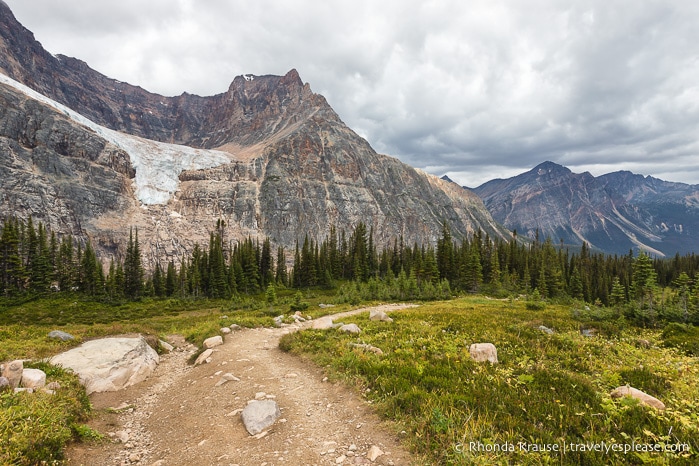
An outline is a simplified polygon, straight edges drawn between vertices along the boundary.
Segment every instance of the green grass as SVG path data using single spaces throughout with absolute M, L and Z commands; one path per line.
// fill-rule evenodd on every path
M 366 315 L 351 319 L 364 330 L 359 337 L 328 331 L 309 330 L 283 337 L 282 349 L 307 356 L 328 369 L 331 377 L 355 384 L 386 418 L 392 419 L 408 432 L 413 449 L 434 464 L 697 464 L 699 457 L 699 388 L 696 383 L 699 367 L 697 360 L 662 346 L 660 333 L 629 328 L 619 322 L 609 322 L 596 338 L 583 337 L 578 329 L 590 320 L 575 318 L 568 307 L 548 305 L 543 310 L 527 309 L 526 303 L 490 300 L 477 297 L 423 305 L 417 309 L 393 313 L 394 324 L 370 322 Z M 553 451 L 533 452 L 520 449 L 526 446 L 580 443 L 632 444 L 685 443 L 692 447 L 689 455 L 638 452 L 630 453 L 566 451 L 565 456 Z M 660 398 L 669 408 L 662 413 L 627 399 L 611 400 L 609 391 L 626 382 Z M 472 362 L 467 351 L 471 343 L 492 342 L 498 347 L 499 365 Z M 493 445 L 515 445 L 515 452 L 471 451 L 471 442 L 492 450 Z M 352 342 L 363 342 L 383 349 L 384 357 L 351 347 Z M 550 336 L 536 328 L 542 324 L 557 332 Z M 640 338 L 652 342 L 651 348 L 641 348 L 637 343 Z
M 279 290 L 277 303 L 270 308 L 262 295 L 230 300 L 165 300 L 147 299 L 137 302 L 114 304 L 93 301 L 78 297 L 56 296 L 40 299 L 0 300 L 0 361 L 19 359 L 38 360 L 49 357 L 91 339 L 112 335 L 138 333 L 155 335 L 162 339 L 171 334 L 179 334 L 195 345 L 200 345 L 205 338 L 218 334 L 221 327 L 236 324 L 245 327 L 273 326 L 273 316 L 290 313 L 295 291 Z M 32 465 L 61 463 L 65 443 L 76 440 L 94 441 L 101 438 L 99 432 L 93 432 L 84 422 L 89 418 L 90 408 L 89 401 L 76 377 L 42 362 L 31 362 L 24 366 L 42 368 L 47 374 L 47 382 L 58 381 L 62 387 L 55 395 L 43 394 L 6 393 L 0 396 L 0 464 Z M 319 302 L 330 302 L 333 298 L 322 292 L 305 292 L 304 300 L 311 303 L 308 313 L 316 316 L 329 313 L 317 307 Z M 77 340 L 65 342 L 48 338 L 48 333 L 58 328 L 75 336 Z M 339 306 L 331 310 L 339 311 L 347 308 Z
M 696 383 L 699 367 L 696 357 L 691 357 L 694 327 L 670 328 L 664 332 L 634 329 L 613 311 L 594 309 L 582 311 L 548 303 L 543 309 L 528 309 L 525 302 L 474 297 L 430 304 L 393 314 L 394 323 L 369 322 L 367 314 L 352 318 L 363 330 L 359 337 L 332 331 L 310 330 L 282 338 L 281 348 L 303 355 L 328 368 L 330 377 L 356 386 L 385 417 L 396 421 L 397 430 L 406 430 L 411 445 L 423 464 L 697 464 L 699 448 L 699 388 Z M 277 290 L 277 301 L 270 307 L 263 295 L 226 301 L 196 300 L 152 300 L 114 305 L 63 297 L 0 304 L 0 360 L 44 358 L 96 337 L 136 332 L 157 335 L 181 334 L 196 345 L 232 323 L 247 327 L 272 326 L 274 315 L 290 314 L 295 290 Z M 88 398 L 73 376 L 35 362 L 65 388 L 56 395 L 7 394 L 0 396 L 0 464 L 36 464 L 60 461 L 64 444 L 72 440 L 99 440 L 101 435 L 84 425 L 90 410 Z M 691 444 L 691 456 L 639 453 L 566 452 L 515 452 L 470 451 L 470 441 L 485 445 L 535 445 L 591 442 L 612 444 L 679 442 Z M 662 413 L 626 400 L 612 400 L 608 394 L 613 388 L 627 383 L 661 399 L 669 408 Z M 311 304 L 304 315 L 319 316 L 351 309 L 349 304 L 321 310 L 317 304 L 335 302 L 331 292 L 305 291 L 302 300 Z M 499 365 L 477 364 L 470 360 L 468 346 L 477 342 L 492 342 L 498 347 Z M 46 338 L 49 330 L 60 329 L 77 336 L 76 342 L 62 342 Z M 383 357 L 352 347 L 349 343 L 366 343 L 383 349 Z M 599 337 L 582 337 L 580 328 L 597 328 Z M 556 330 L 551 336 L 537 329 L 540 325 Z
M 58 382 L 61 387 L 54 395 L 40 392 L 30 394 L 26 393 L 8 393 L 0 395 L 0 464 L 26 465 L 41 464 L 52 464 L 63 459 L 63 447 L 70 439 L 83 438 L 90 433 L 83 424 L 90 412 L 90 403 L 76 376 L 61 369 L 45 363 L 30 363 L 25 366 L 43 370 L 47 375 L 47 382 Z

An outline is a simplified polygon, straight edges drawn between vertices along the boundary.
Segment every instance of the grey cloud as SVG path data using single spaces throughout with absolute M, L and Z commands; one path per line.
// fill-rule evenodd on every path
M 567 4 L 552 0 L 524 2 L 486 1 L 315 1 L 197 2 L 193 0 L 106 3 L 77 1 L 7 0 L 20 20 L 34 32 L 49 50 L 79 57 L 106 74 L 163 94 L 196 93 L 205 95 L 223 92 L 236 74 L 283 74 L 294 67 L 316 92 L 323 93 L 344 121 L 370 142 L 377 151 L 395 156 L 410 164 L 473 186 L 495 177 L 515 174 L 548 160 L 591 171 L 624 169 L 680 181 L 699 183 L 699 174 L 692 169 L 699 145 L 695 129 L 699 121 L 699 3 L 688 1 L 592 0 Z

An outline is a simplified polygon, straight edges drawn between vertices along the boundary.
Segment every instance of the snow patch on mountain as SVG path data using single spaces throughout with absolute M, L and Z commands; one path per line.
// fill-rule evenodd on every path
M 29 97 L 52 107 L 77 123 L 90 129 L 101 137 L 129 154 L 132 165 L 136 172 L 135 183 L 137 198 L 145 205 L 167 204 L 179 187 L 179 174 L 185 170 L 196 170 L 216 167 L 231 161 L 231 155 L 221 151 L 192 148 L 185 146 L 154 141 L 112 130 L 94 122 L 65 106 L 0 73 L 0 82 L 16 89 Z

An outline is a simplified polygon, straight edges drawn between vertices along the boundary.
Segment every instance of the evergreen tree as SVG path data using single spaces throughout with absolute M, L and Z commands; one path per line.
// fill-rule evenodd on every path
M 81 280 L 79 286 L 80 290 L 84 293 L 91 296 L 96 296 L 102 293 L 104 284 L 104 275 L 102 265 L 97 258 L 94 250 L 89 240 L 86 244 L 80 265 L 81 272 L 80 274 Z
M 653 267 L 650 257 L 644 252 L 640 252 L 633 264 L 632 287 L 633 296 L 638 301 L 640 308 L 648 307 L 652 310 L 653 306 L 654 295 L 656 287 L 656 273 Z
M 178 280 L 177 273 L 174 262 L 170 261 L 167 267 L 165 279 L 165 295 L 169 297 L 175 295 L 177 291 L 178 285 Z
M 277 264 L 276 271 L 275 280 L 278 285 L 284 286 L 288 286 L 288 276 L 286 264 L 286 255 L 283 247 L 279 246 L 277 250 Z
M 144 271 L 142 266 L 139 242 L 138 239 L 138 231 L 136 228 L 134 236 L 134 229 L 131 228 L 124 264 L 124 295 L 130 299 L 137 299 L 141 297 L 143 293 L 144 283 Z
M 621 283 L 619 277 L 614 277 L 612 283 L 611 300 L 611 304 L 616 306 L 624 304 L 626 301 L 626 291 L 624 287 Z
M 154 296 L 161 297 L 165 296 L 165 277 L 163 273 L 159 262 L 156 261 L 155 269 L 152 276 L 153 290 Z
M 0 270 L 2 274 L 2 280 L 0 280 L 0 289 L 5 296 L 21 291 L 22 289 L 24 271 L 23 262 L 20 254 L 19 223 L 17 219 L 11 217 L 4 222 L 0 241 Z
M 442 228 L 442 237 L 438 240 L 437 247 L 437 265 L 439 272 L 440 278 L 450 280 L 454 280 L 456 274 L 454 269 L 455 265 L 454 245 L 453 242 L 450 229 L 447 223 L 444 221 Z
M 260 273 L 262 281 L 262 286 L 265 287 L 269 284 L 275 282 L 274 264 L 272 255 L 271 242 L 269 238 L 266 238 L 263 243 L 262 248 L 260 259 Z

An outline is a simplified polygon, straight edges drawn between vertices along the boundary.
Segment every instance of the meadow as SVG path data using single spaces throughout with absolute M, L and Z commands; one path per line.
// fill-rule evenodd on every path
M 312 330 L 285 336 L 281 343 L 282 349 L 296 353 L 326 367 L 331 376 L 355 386 L 387 418 L 395 421 L 414 450 L 433 464 L 576 464 L 596 465 L 619 464 L 697 464 L 699 460 L 699 361 L 674 348 L 666 348 L 660 330 L 645 330 L 627 326 L 623 318 L 605 310 L 549 305 L 530 310 L 524 302 L 473 297 L 424 304 L 419 308 L 393 313 L 394 323 L 371 322 L 366 315 L 353 319 L 363 330 L 359 337 L 334 332 Z M 663 412 L 643 405 L 630 398 L 612 399 L 609 394 L 615 388 L 626 383 L 662 400 L 668 408 Z M 498 350 L 499 364 L 472 362 L 468 350 L 471 343 L 493 342 Z M 382 349 L 383 355 L 362 350 L 356 343 L 366 344 Z M 590 329 L 595 336 L 583 336 L 581 329 Z M 539 329 L 542 325 L 554 331 L 551 335 Z
M 308 330 L 283 337 L 281 347 L 325 368 L 330 378 L 356 388 L 394 427 L 424 464 L 669 464 L 697 464 L 699 460 L 699 361 L 684 335 L 695 328 L 643 329 L 628 325 L 623 315 L 609 309 L 570 304 L 558 305 L 474 296 L 421 304 L 419 308 L 392 313 L 394 323 L 372 322 L 365 313 L 350 319 L 363 329 L 358 337 L 330 330 Z M 217 332 L 223 323 L 252 327 L 273 325 L 273 317 L 299 305 L 299 296 L 293 290 L 279 290 L 272 304 L 265 294 L 230 300 L 148 299 L 120 304 L 107 304 L 76 298 L 42 298 L 0 307 L 0 360 L 33 359 L 26 366 L 42 368 L 65 388 L 56 395 L 0 394 L 0 464 L 61 463 L 63 446 L 70 441 L 102 441 L 102 435 L 86 426 L 92 409 L 75 377 L 40 360 L 91 338 L 136 332 L 157 335 L 181 334 L 196 345 Z M 610 390 L 627 383 L 662 400 L 668 408 L 660 412 L 630 399 L 611 399 Z M 323 310 L 317 304 L 334 302 L 333 292 L 305 292 L 302 304 L 313 317 L 349 309 L 350 303 Z M 472 362 L 468 352 L 470 343 L 493 342 L 498 350 L 499 364 Z M 47 339 L 47 333 L 57 328 L 77 336 L 73 343 Z M 382 355 L 362 350 L 356 343 L 380 347 Z M 582 335 L 581 329 L 591 329 L 592 337 Z M 539 329 L 542 325 L 554 331 L 551 335 Z M 673 451 L 644 451 L 652 447 Z
M 44 393 L 0 393 L 0 465 L 60 464 L 63 458 L 63 449 L 69 441 L 104 441 L 102 434 L 87 427 L 93 409 L 76 376 L 46 363 L 44 359 L 91 339 L 114 335 L 140 333 L 164 338 L 172 334 L 182 335 L 193 344 L 200 346 L 205 338 L 219 333 L 220 327 L 235 324 L 245 327 L 270 326 L 274 324 L 273 317 L 288 311 L 295 300 L 292 290 L 280 290 L 273 306 L 268 303 L 264 294 L 231 300 L 185 299 L 143 299 L 135 302 L 107 303 L 93 300 L 80 295 L 39 297 L 18 301 L 17 299 L 0 301 L 0 363 L 18 359 L 29 360 L 23 366 L 45 370 L 48 382 L 57 382 L 62 386 L 53 396 Z M 310 293 L 306 295 L 314 305 L 310 315 L 319 315 L 323 313 L 318 304 L 329 297 Z M 47 338 L 50 330 L 61 330 L 75 336 L 75 341 L 63 341 Z M 337 306 L 340 311 L 347 307 Z

